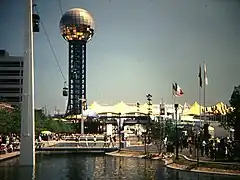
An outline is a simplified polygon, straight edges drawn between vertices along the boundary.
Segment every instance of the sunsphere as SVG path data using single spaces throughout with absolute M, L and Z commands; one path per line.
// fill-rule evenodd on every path
M 62 17 L 60 21 L 60 26 L 59 24 L 60 32 L 61 34 L 66 41 L 73 41 L 77 40 L 81 41 L 85 41 L 87 42 L 91 40 L 94 34 L 95 25 L 94 22 L 92 15 L 87 11 L 83 9 L 79 8 L 75 8 L 68 10 Z
M 62 17 L 60 21 L 59 28 L 60 26 L 60 32 L 64 39 L 68 42 L 69 48 L 69 53 L 68 58 L 69 62 L 68 75 L 68 88 L 64 85 L 63 92 L 63 96 L 68 97 L 67 109 L 65 115 L 68 116 L 70 115 L 75 117 L 80 114 L 82 114 L 86 107 L 85 103 L 87 99 L 86 94 L 86 46 L 87 42 L 91 40 L 95 32 L 94 27 L 94 22 L 93 18 L 88 11 L 80 8 L 74 8 L 67 11 Z M 82 117 L 81 124 L 77 131 L 81 130 L 81 134 L 84 134 L 84 122 Z

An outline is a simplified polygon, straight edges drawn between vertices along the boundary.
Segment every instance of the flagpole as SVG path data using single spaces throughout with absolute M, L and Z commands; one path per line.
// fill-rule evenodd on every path
M 173 84 L 172 85 L 172 110 L 174 110 L 174 93 Z M 172 119 L 174 119 L 174 111 L 173 111 L 172 115 Z
M 174 111 L 175 102 L 175 96 L 173 94 L 173 109 Z M 176 118 L 175 115 L 172 116 Z M 174 115 L 176 113 L 173 112 Z
M 201 118 L 202 120 L 201 115 L 202 110 L 201 105 L 201 93 L 202 83 L 201 70 L 201 66 L 200 64 L 199 75 L 199 79 L 200 77 L 199 81 L 200 83 L 198 85 L 199 93 L 198 91 L 199 104 L 200 106 L 199 107 L 200 111 L 198 112 L 200 112 L 199 117 L 200 122 L 199 125 L 201 127 L 197 127 L 196 130 L 196 140 L 197 142 L 196 141 L 197 145 L 197 168 L 199 164 L 199 149 L 200 145 L 199 143 L 201 142 L 198 142 L 198 128 L 200 128 L 201 130 L 202 125 Z
M 204 82 L 203 86 L 204 84 L 203 91 L 203 97 L 204 111 L 203 110 L 204 116 L 204 124 L 208 123 L 206 121 L 206 65 L 204 60 Z
M 174 92 L 175 94 L 174 89 L 172 85 L 172 111 L 173 109 L 172 117 L 174 121 L 175 117 L 174 119 L 175 115 L 175 112 L 174 114 L 175 111 L 174 112 L 175 107 L 175 97 Z
M 201 118 L 202 120 L 202 114 L 201 101 L 201 88 L 199 85 L 199 96 L 198 94 L 199 98 L 198 96 L 199 100 L 199 106 L 200 104 L 199 108 L 200 116 L 199 115 L 200 123 L 200 128 L 202 124 Z

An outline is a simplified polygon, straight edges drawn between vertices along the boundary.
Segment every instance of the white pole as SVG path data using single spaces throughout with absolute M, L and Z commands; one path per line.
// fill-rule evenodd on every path
M 204 63 L 204 67 L 203 68 L 204 72 L 204 76 L 203 91 L 203 102 L 204 106 L 203 104 L 204 108 L 204 112 L 203 110 L 204 116 L 204 124 L 206 124 L 207 123 L 206 118 L 206 87 L 205 89 L 206 85 L 206 79 L 205 64 L 205 60 Z
M 200 112 L 199 116 L 200 124 L 200 129 L 202 126 L 202 107 L 201 102 L 202 104 L 201 99 L 202 98 L 201 95 L 202 91 L 200 90 L 202 90 L 202 86 L 200 86 L 204 84 L 199 85 L 201 84 L 198 82 L 198 86 L 199 92 L 198 92 L 199 106 L 199 114 Z M 199 77 L 199 78 L 203 78 L 201 77 L 203 76 Z
M 33 35 L 32 12 L 32 0 L 25 0 L 27 9 L 26 12 L 26 17 L 25 44 L 23 72 L 23 92 L 22 96 L 21 127 L 21 134 L 20 155 L 20 164 L 26 166 L 34 166 L 35 164 L 35 125 L 34 102 L 34 70 L 33 47 Z

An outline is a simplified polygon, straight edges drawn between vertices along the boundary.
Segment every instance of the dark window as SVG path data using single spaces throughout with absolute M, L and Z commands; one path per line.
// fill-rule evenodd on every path
M 0 79 L 0 85 L 20 85 L 20 79 Z M 21 80 L 22 82 L 22 79 Z
M 22 77 L 23 75 L 23 71 L 20 72 L 20 70 L 0 70 L 0 76 L 20 76 L 20 73 Z
M 21 93 L 21 89 L 19 88 L 0 88 L 0 93 Z
M 7 61 L 5 62 L 0 62 L 0 67 L 20 67 L 21 63 L 22 62 L 17 61 L 13 62 L 15 61 Z
M 5 102 L 20 102 L 20 96 L 16 96 L 18 97 L 6 97 L 2 98 L 3 100 L 4 98 Z

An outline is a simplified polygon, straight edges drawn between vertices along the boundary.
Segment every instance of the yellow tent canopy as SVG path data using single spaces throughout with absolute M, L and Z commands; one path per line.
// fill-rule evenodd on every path
M 190 108 L 188 112 L 187 111 L 185 115 L 200 115 L 202 112 L 203 106 L 199 105 L 198 102 L 195 101 L 191 107 Z
M 114 112 L 117 113 L 123 113 L 123 115 L 128 108 L 128 105 L 126 104 L 122 101 L 120 102 L 115 105 L 114 105 L 113 109 L 114 107 Z
M 222 102 L 217 103 L 216 105 L 208 107 L 205 107 L 205 110 L 206 114 L 215 114 L 226 115 L 227 113 L 228 112 L 232 110 L 232 108 L 231 107 L 227 107 L 227 105 Z M 183 112 L 183 115 L 201 115 L 204 111 L 204 106 L 199 105 L 198 102 L 195 101 L 191 107 L 190 108 L 190 109 Z
M 46 131 L 41 131 L 41 134 L 53 134 L 51 133 L 53 132 L 49 131 L 44 130 Z
M 90 107 L 88 108 L 93 110 L 98 108 L 102 106 L 100 105 L 96 102 L 95 101 L 89 106 Z
M 146 103 L 144 103 L 144 104 L 140 106 L 140 112 L 145 114 L 149 113 L 148 112 L 149 105 Z
M 226 114 L 226 107 L 223 102 L 220 102 L 216 104 L 216 109 L 219 114 L 224 115 Z

